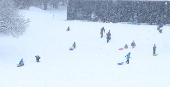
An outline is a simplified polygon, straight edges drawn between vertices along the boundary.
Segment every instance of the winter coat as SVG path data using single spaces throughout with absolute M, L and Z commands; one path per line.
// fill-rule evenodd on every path
M 24 65 L 23 58 L 22 58 L 19 63 L 19 64 L 23 66 Z
M 76 43 L 74 42 L 72 46 L 75 47 L 76 47 Z
M 68 31 L 71 29 L 68 27 L 67 30 Z
M 23 66 L 24 64 L 24 62 L 21 62 L 20 65 Z
M 155 51 L 156 50 L 156 46 L 153 46 L 153 50 Z
M 19 63 L 20 65 L 23 61 L 23 58 L 22 58 Z
M 105 32 L 104 26 L 101 30 L 101 34 L 103 34 L 103 30 Z
M 130 58 L 130 54 L 128 54 L 124 57 L 127 57 L 128 60 Z
M 136 46 L 135 42 L 133 42 L 132 41 L 131 46 Z
M 128 45 L 125 45 L 124 48 L 128 48 Z
M 159 28 L 163 27 L 163 26 L 162 22 L 160 25 L 159 23 Z
M 107 39 L 109 39 L 111 35 L 111 33 L 109 31 L 107 34 Z
M 38 61 L 40 58 L 39 56 L 35 56 Z

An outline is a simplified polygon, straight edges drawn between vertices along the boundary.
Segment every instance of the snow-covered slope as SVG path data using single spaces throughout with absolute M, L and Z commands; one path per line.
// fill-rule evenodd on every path
M 24 34 L 20 38 L 15 38 L 8 36 L 1 35 L 0 48 L 0 71 L 1 69 L 0 78 L 0 87 L 164 87 L 168 87 L 170 84 L 170 69 L 169 71 L 170 63 L 169 65 L 170 58 L 169 49 L 170 37 L 169 33 L 170 31 L 169 26 L 163 27 L 163 33 L 161 34 L 156 30 L 156 26 L 146 25 L 135 25 L 116 23 L 100 23 L 92 22 L 70 21 L 65 21 L 67 13 L 65 8 L 58 10 L 48 11 L 44 11 L 34 7 L 30 7 L 29 11 L 24 11 L 23 13 L 25 17 L 30 19 L 30 23 L 28 28 Z M 108 44 L 106 41 L 106 33 L 103 38 L 100 38 L 100 28 L 105 27 L 107 33 L 110 29 L 112 38 Z M 119 62 L 126 62 L 125 55 L 129 52 L 131 52 L 131 57 L 129 66 L 127 64 L 120 66 L 116 64 Z M 156 53 L 158 53 L 158 56 L 152 56 L 152 48 L 155 43 L 157 47 Z M 25 66 L 21 67 L 16 67 L 22 57 L 24 60 Z M 72 45 L 75 40 L 77 47 L 75 50 L 71 51 L 69 49 Z M 40 63 L 35 62 L 35 55 L 41 55 Z M 133 40 L 136 42 L 136 48 L 132 49 L 130 45 Z M 123 48 L 125 44 L 128 44 L 129 49 L 123 50 L 118 50 L 119 48 Z M 69 25 L 70 27 L 71 31 L 65 31 Z

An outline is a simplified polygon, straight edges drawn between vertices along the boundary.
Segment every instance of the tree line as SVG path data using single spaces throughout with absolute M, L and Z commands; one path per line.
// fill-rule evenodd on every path
M 19 8 L 21 9 L 28 8 L 31 6 L 33 6 L 41 8 L 44 10 L 47 10 L 48 7 L 58 8 L 59 5 L 61 5 L 65 6 L 67 4 L 67 0 L 13 0 L 15 1 L 15 5 Z

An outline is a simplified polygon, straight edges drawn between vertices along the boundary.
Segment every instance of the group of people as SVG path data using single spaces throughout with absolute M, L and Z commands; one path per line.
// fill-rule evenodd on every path
M 110 29 L 108 33 L 106 33 L 107 37 L 106 36 L 107 42 L 108 43 L 110 39 L 111 41 L 111 36 Z M 104 27 L 102 27 L 100 32 L 101 36 L 102 39 L 103 36 L 103 31 L 105 34 L 105 30 Z
M 77 48 L 76 47 L 76 43 L 74 42 L 72 46 L 73 49 Z M 70 28 L 69 25 L 66 31 L 70 31 Z
M 110 29 L 108 33 L 106 33 L 107 36 L 106 40 L 107 38 L 107 44 L 110 39 L 111 41 L 111 36 Z M 102 27 L 100 33 L 101 35 L 101 39 L 103 37 L 103 33 L 105 33 L 105 31 L 104 27 Z M 130 51 L 125 57 L 127 57 L 127 59 L 126 63 L 129 64 L 130 55 Z M 133 42 L 131 44 L 132 48 L 135 48 L 136 45 L 133 39 Z M 124 47 L 126 49 L 128 49 L 128 45 L 126 43 Z
M 132 48 L 135 48 L 136 45 L 133 39 L 133 42 L 131 44 Z M 126 49 L 128 49 L 128 45 L 126 43 L 124 47 Z
M 127 59 L 126 63 L 129 64 L 130 54 L 132 52 L 130 52 L 125 56 Z M 156 45 L 154 43 L 153 50 L 153 55 L 156 55 Z M 134 41 L 131 43 L 132 48 L 134 48 L 136 45 Z M 128 49 L 128 45 L 126 43 L 124 47 L 126 49 Z
M 130 52 L 125 56 L 127 59 L 126 63 L 129 64 L 130 54 L 132 52 Z M 133 39 L 133 42 L 131 44 L 132 48 L 135 48 L 136 45 Z M 128 49 L 128 45 L 126 43 L 124 47 L 126 49 Z
M 127 59 L 126 63 L 129 64 L 130 54 L 132 52 L 130 52 L 125 56 Z M 101 36 L 102 39 L 103 36 L 103 31 L 105 34 L 105 30 L 104 27 L 102 27 L 100 32 Z M 110 29 L 109 32 L 107 34 L 107 38 L 105 39 L 110 40 L 111 39 L 110 35 L 111 37 Z M 157 53 L 155 53 L 156 51 L 156 45 L 154 43 L 153 50 L 153 55 Z M 133 41 L 131 44 L 132 48 L 135 48 L 136 44 L 134 40 Z M 128 45 L 126 43 L 124 47 L 126 49 L 128 49 Z M 162 25 L 159 27 L 164 27 Z
M 22 58 L 19 63 L 17 67 L 24 66 L 24 63 L 23 58 Z M 34 57 L 36 58 L 36 62 L 40 62 L 39 59 L 40 61 L 40 57 L 41 56 L 37 55 Z

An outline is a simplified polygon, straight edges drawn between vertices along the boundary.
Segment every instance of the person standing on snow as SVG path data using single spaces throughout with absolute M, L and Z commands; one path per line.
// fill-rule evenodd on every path
M 111 37 L 110 29 L 109 32 L 107 34 L 107 44 L 108 42 L 111 38 L 110 35 Z
M 105 34 L 105 31 L 104 26 L 101 30 L 100 35 L 101 33 L 101 39 L 103 36 L 103 30 Z
M 128 49 L 128 45 L 126 43 L 124 47 L 126 49 Z
M 135 48 L 136 45 L 133 39 L 133 42 L 131 44 L 132 48 Z
M 40 56 L 38 55 L 36 56 L 34 57 L 36 57 L 36 61 L 39 62 Z
M 76 47 L 76 43 L 74 42 L 72 46 L 75 50 Z
M 127 59 L 126 63 L 129 64 L 130 53 L 132 52 L 130 52 L 124 57 L 127 57 Z
M 153 50 L 153 54 L 155 54 L 156 50 L 156 45 L 154 43 Z

